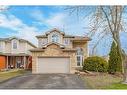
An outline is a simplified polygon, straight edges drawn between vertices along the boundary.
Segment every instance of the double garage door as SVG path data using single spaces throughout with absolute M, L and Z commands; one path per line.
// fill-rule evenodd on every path
M 69 73 L 70 71 L 70 58 L 66 58 L 62 57 L 61 59 L 61 57 L 49 58 L 39 57 L 37 61 L 38 61 L 37 64 L 37 68 L 36 66 L 37 70 L 37 73 Z

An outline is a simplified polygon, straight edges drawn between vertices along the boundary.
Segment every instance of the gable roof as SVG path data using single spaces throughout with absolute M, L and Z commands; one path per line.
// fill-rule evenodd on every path
M 65 46 L 61 44 L 55 42 L 52 42 L 48 43 L 42 46 L 42 48 L 45 48 L 49 46 L 50 45 L 54 44 L 60 46 L 60 48 L 65 48 Z
M 44 33 L 47 35 L 55 31 L 59 33 L 64 35 L 65 33 L 62 31 L 56 28 L 55 28 L 51 30 Z
M 36 48 L 36 46 L 27 40 L 18 38 L 14 36 L 13 37 L 5 38 L 0 38 L 0 41 L 4 41 L 8 42 L 14 39 L 16 39 L 20 41 L 25 42 Z
M 72 38 L 72 41 L 88 41 L 92 40 L 88 37 L 83 36 L 79 36 L 67 35 L 63 32 L 58 29 L 55 28 L 49 31 L 45 32 L 45 35 L 39 35 L 35 37 L 40 38 L 47 38 L 47 35 L 55 31 L 59 33 L 63 34 L 63 38 Z
M 38 35 L 35 37 L 40 38 L 47 38 L 47 35 L 55 31 L 56 32 L 61 33 L 59 34 L 65 35 L 65 33 L 64 32 L 59 30 L 60 29 L 54 28 L 50 30 L 46 32 L 45 31 L 45 35 Z

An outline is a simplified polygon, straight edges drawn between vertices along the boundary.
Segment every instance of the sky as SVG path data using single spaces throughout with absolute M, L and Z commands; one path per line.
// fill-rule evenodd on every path
M 89 31 L 87 30 L 89 29 L 85 28 L 89 26 L 89 21 L 90 21 L 89 17 L 87 17 L 90 11 L 81 12 L 80 14 L 72 13 L 68 10 L 66 8 L 68 7 L 64 6 L 7 6 L 8 9 L 0 12 L 0 38 L 2 38 L 14 36 L 25 39 L 31 42 L 36 45 L 37 45 L 37 40 L 35 36 L 38 35 L 44 34 L 47 31 L 54 28 L 57 28 L 63 31 L 67 34 L 72 35 L 86 36 Z M 104 39 L 101 42 L 97 47 L 96 51 L 98 55 L 107 55 L 109 52 L 111 44 L 111 37 L 109 36 Z M 126 49 L 127 44 L 126 40 L 127 38 L 127 34 L 125 33 L 121 33 L 122 47 Z M 89 45 L 89 49 L 91 52 L 91 49 L 98 38 L 98 36 L 94 36 L 93 38 L 92 36 L 92 41 L 90 41 Z M 93 5 L 92 11 L 95 9 Z M 89 8 L 90 7 L 86 8 L 89 9 Z M 79 15 L 81 16 L 76 16 Z

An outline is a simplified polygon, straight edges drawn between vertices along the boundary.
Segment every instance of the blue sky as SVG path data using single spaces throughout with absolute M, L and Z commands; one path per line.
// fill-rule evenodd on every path
M 9 6 L 9 10 L 2 12 L 0 12 L 0 37 L 2 38 L 4 37 L 17 36 L 17 37 L 26 39 L 33 43 L 37 45 L 37 39 L 34 37 L 37 35 L 43 34 L 45 32 L 53 28 L 58 28 L 66 33 L 66 34 L 75 35 L 85 36 L 88 32 L 88 29 L 84 28 L 88 26 L 89 26 L 89 19 L 90 18 L 86 17 L 89 13 L 89 11 L 83 12 L 81 13 L 79 17 L 76 16 L 78 15 L 74 13 L 70 15 L 69 12 L 70 11 L 65 10 L 65 5 L 64 7 L 62 6 Z M 97 50 L 98 55 L 107 55 L 109 51 L 111 42 L 111 40 L 109 36 L 102 40 L 100 44 L 98 45 Z M 121 37 L 122 41 L 123 45 L 122 43 L 123 48 L 127 49 L 126 45 L 127 47 L 126 41 L 127 35 L 125 32 Z M 91 39 L 94 39 L 89 43 L 90 51 L 91 49 L 91 48 L 97 40 L 97 36 L 95 36 Z M 93 9 L 91 10 L 94 10 L 94 6 Z

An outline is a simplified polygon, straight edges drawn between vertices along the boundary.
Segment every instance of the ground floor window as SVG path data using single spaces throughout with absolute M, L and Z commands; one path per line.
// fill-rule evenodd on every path
M 83 49 L 79 47 L 77 47 L 77 66 L 82 66 L 83 62 Z
M 83 62 L 83 56 L 81 55 L 77 55 L 77 66 L 82 66 Z

